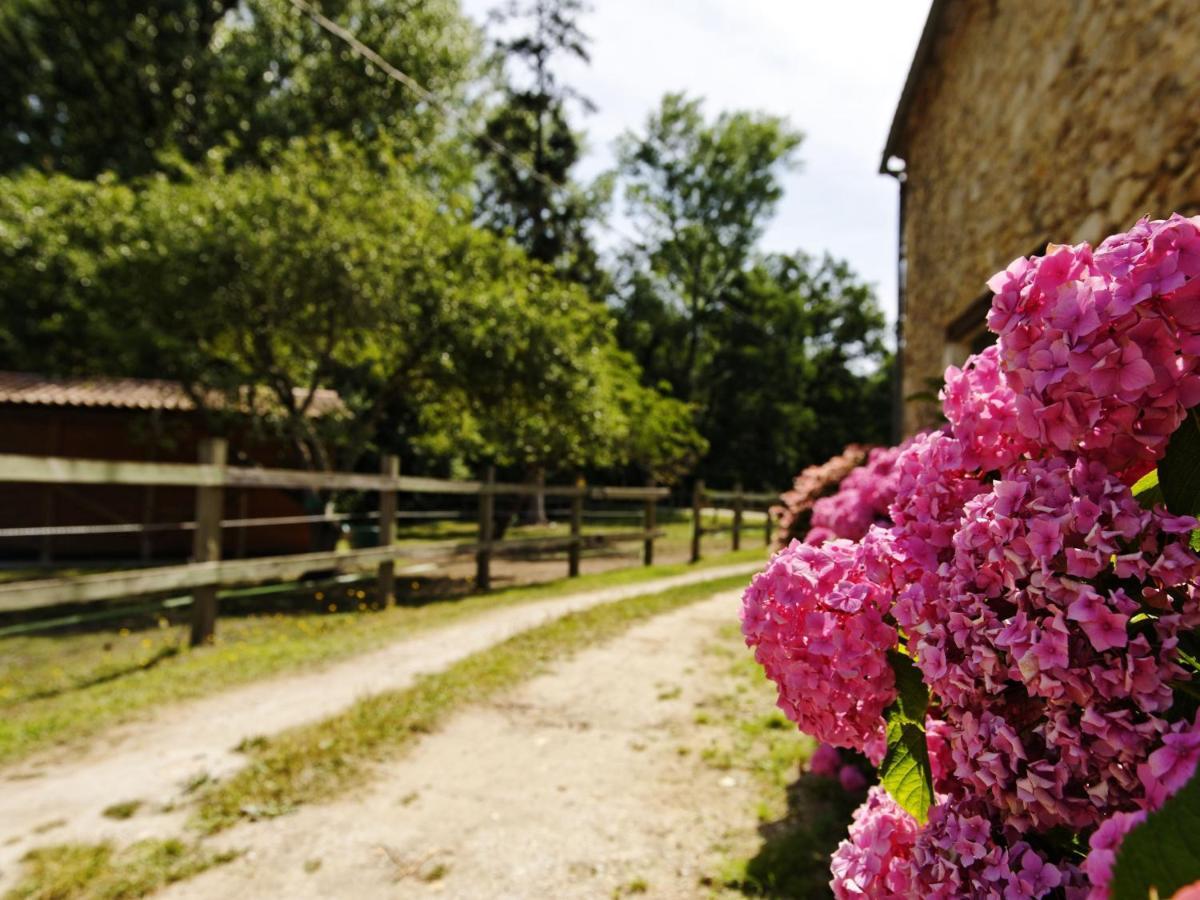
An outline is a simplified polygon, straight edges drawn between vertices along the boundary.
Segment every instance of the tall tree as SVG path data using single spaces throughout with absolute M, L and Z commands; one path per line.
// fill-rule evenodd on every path
M 610 312 L 506 240 L 472 226 L 394 166 L 381 168 L 363 151 L 331 141 L 290 145 L 270 168 L 244 166 L 195 178 L 151 178 L 133 187 L 110 178 L 85 181 L 35 172 L 0 178 L 0 356 L 6 367 L 36 371 L 166 377 L 180 381 L 219 427 L 231 408 L 249 408 L 260 427 L 290 439 L 300 462 L 310 467 L 349 466 L 369 447 L 397 450 L 426 462 L 490 461 L 519 468 L 541 465 L 612 467 L 634 462 L 667 474 L 697 451 L 694 427 L 679 405 L 641 385 L 639 368 L 615 345 Z M 310 413 L 318 386 L 337 388 L 352 415 L 328 433 Z M 662 410 L 664 424 L 648 442 L 634 432 L 646 410 Z
M 489 227 L 511 234 L 533 259 L 546 264 L 568 279 L 595 286 L 600 278 L 597 256 L 586 229 L 606 197 L 602 183 L 588 190 L 572 182 L 572 170 L 582 154 L 581 138 L 572 128 L 568 116 L 572 105 L 586 112 L 595 109 L 591 101 L 558 78 L 554 66 L 564 58 L 589 62 L 588 39 L 577 23 L 588 8 L 582 0 L 513 0 L 492 13 L 493 24 L 504 35 L 494 40 L 496 59 L 504 78 L 499 101 L 487 119 L 484 134 L 476 143 L 484 160 L 480 219 Z M 515 152 L 517 160 L 495 151 L 496 142 Z
M 156 169 L 156 156 L 199 128 L 210 70 L 210 45 L 221 20 L 237 5 L 237 0 L 14 0 L 0 12 L 0 79 L 6 87 L 0 94 L 0 171 L 30 166 L 86 178 L 108 170 L 124 177 Z
M 126 178 L 203 161 L 215 150 L 234 163 L 269 161 L 291 139 L 329 133 L 341 134 L 364 146 L 385 141 L 396 151 L 438 166 L 451 142 L 432 148 L 446 130 L 442 115 L 324 31 L 286 0 L 12 0 L 0 13 L 0 172 L 32 167 L 88 179 L 106 171 Z M 479 37 L 454 0 L 415 0 L 399 11 L 391 0 L 326 0 L 312 3 L 332 19 L 343 22 L 386 58 L 450 102 L 459 102 L 476 70 Z M 457 160 L 465 174 L 467 159 Z
M 646 355 L 641 357 L 651 376 L 670 380 L 679 396 L 690 401 L 701 395 L 700 376 L 713 350 L 711 326 L 729 288 L 751 260 L 755 244 L 782 193 L 780 172 L 792 164 L 803 136 L 780 117 L 746 112 L 721 113 L 713 122 L 705 121 L 701 101 L 669 93 L 649 118 L 642 133 L 627 133 L 618 144 L 619 173 L 630 214 L 641 235 L 641 244 L 630 252 L 629 310 L 651 312 L 659 327 L 642 336 L 641 350 L 670 346 L 673 352 L 661 369 Z M 644 324 L 629 316 L 633 328 L 645 330 Z
M 713 478 L 726 478 L 737 472 L 745 483 L 768 489 L 785 485 L 803 465 L 828 459 L 850 442 L 886 443 L 889 437 L 888 353 L 884 344 L 885 323 L 871 287 L 861 281 L 844 262 L 797 253 L 767 255 L 736 276 L 727 292 L 724 313 L 714 322 L 714 353 L 704 381 L 699 425 L 712 444 L 701 471 Z

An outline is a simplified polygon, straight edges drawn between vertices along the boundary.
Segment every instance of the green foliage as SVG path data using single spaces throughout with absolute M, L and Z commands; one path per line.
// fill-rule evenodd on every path
M 634 433 L 635 416 L 664 404 L 639 385 L 639 370 L 615 345 L 609 313 L 504 240 L 480 231 L 393 166 L 383 167 L 331 140 L 294 145 L 268 170 L 248 166 L 178 181 L 156 177 L 132 184 L 31 174 L 0 181 L 0 343 L 12 367 L 44 372 L 50 360 L 58 371 L 168 377 L 188 385 L 197 403 L 218 418 L 253 385 L 260 424 L 288 436 L 305 465 L 327 467 L 335 445 L 347 466 L 370 444 L 469 460 L 491 459 L 501 464 L 557 463 L 562 466 L 612 466 L 636 459 L 657 470 L 678 467 L 698 446 L 691 424 L 674 406 L 659 424 L 664 441 L 652 447 Z M 350 421 L 323 424 L 308 415 L 317 386 L 338 388 L 349 408 Z M 416 434 L 396 433 L 407 422 Z
M 502 7 L 494 17 L 502 26 L 527 25 L 527 31 L 495 41 L 499 66 L 506 77 L 499 101 L 489 113 L 483 134 L 475 143 L 484 162 L 479 219 L 487 226 L 510 235 L 534 259 L 549 265 L 564 278 L 585 284 L 595 291 L 603 290 L 604 277 L 600 271 L 598 257 L 586 230 L 589 223 L 601 210 L 608 197 L 602 180 L 588 192 L 575 185 L 570 174 L 582 154 L 582 138 L 572 130 L 567 109 L 571 100 L 590 112 L 593 104 L 557 79 L 550 63 L 560 56 L 588 62 L 587 37 L 576 24 L 585 7 L 581 0 L 545 0 L 524 4 L 513 1 Z M 496 141 L 515 153 L 520 163 L 494 150 Z
M 893 650 L 888 656 L 896 676 L 897 699 L 885 712 L 887 743 L 887 751 L 879 771 L 880 782 L 900 805 L 922 824 L 926 821 L 929 809 L 933 802 L 932 774 L 925 733 L 925 716 L 928 703 L 928 692 L 912 659 Z
M 1159 487 L 1166 506 L 1173 513 L 1179 515 L 1194 515 L 1200 512 L 1200 424 L 1197 420 L 1197 414 L 1194 410 L 1189 413 L 1176 431 L 1171 435 L 1166 453 L 1158 467 Z
M 89 179 L 107 170 L 125 178 L 202 161 L 211 153 L 249 162 L 269 160 L 292 138 L 336 133 L 362 146 L 385 143 L 406 154 L 425 153 L 445 128 L 440 113 L 360 58 L 284 0 L 18 0 L 0 14 L 0 57 L 6 89 L 0 101 L 0 171 L 30 166 Z M 479 37 L 454 0 L 416 0 L 400 12 L 388 0 L 327 0 L 319 5 L 325 15 L 353 25 L 353 30 L 387 59 L 451 102 L 459 102 L 474 71 Z M 456 143 L 439 146 L 437 156 L 445 158 Z M 465 174 L 465 157 L 457 161 Z
M 803 462 L 829 459 L 851 442 L 886 443 L 888 438 L 890 393 L 888 357 L 882 342 L 884 321 L 870 288 L 859 280 L 844 263 L 826 257 L 818 261 L 801 254 L 766 256 L 733 280 L 721 312 L 712 325 L 715 347 L 702 379 L 706 390 L 699 426 L 712 445 L 702 472 L 714 478 L 728 478 L 739 472 L 744 482 L 774 487 L 787 483 Z
M 669 93 L 646 123 L 644 134 L 626 134 L 619 144 L 619 171 L 629 209 L 642 235 L 642 244 L 632 261 L 662 305 L 681 320 L 682 355 L 674 372 L 664 373 L 684 400 L 695 400 L 700 393 L 698 374 L 712 341 L 706 341 L 708 319 L 721 302 L 726 288 L 747 264 L 771 212 L 782 195 L 778 172 L 789 165 L 802 137 L 778 117 L 743 112 L 723 113 L 711 124 L 704 119 L 701 101 Z
M 34 849 L 23 858 L 24 876 L 6 896 L 15 900 L 133 900 L 237 858 L 238 852 L 214 853 L 177 840 L 144 839 L 117 850 L 110 844 L 64 844 Z
M 1134 484 L 1131 489 L 1133 495 L 1143 507 L 1149 508 L 1156 504 L 1163 503 L 1158 470 L 1155 469 L 1145 475 Z
M 701 433 L 711 447 L 698 473 L 723 481 L 739 478 L 747 485 L 769 488 L 785 484 L 801 466 L 831 457 L 849 442 L 884 442 L 888 436 L 888 357 L 883 342 L 884 321 L 871 290 L 841 262 L 795 254 L 761 255 L 755 247 L 782 192 L 781 173 L 791 165 L 801 138 L 783 119 L 738 111 L 706 120 L 699 101 L 668 94 L 641 134 L 627 134 L 621 142 L 619 174 L 642 245 L 626 252 L 618 309 L 620 342 L 635 354 L 650 380 L 669 384 L 674 395 L 694 404 Z
M 1113 900 L 1143 900 L 1150 896 L 1171 897 L 1179 890 L 1200 880 L 1200 778 L 1194 777 L 1180 791 L 1168 799 L 1158 811 L 1149 814 L 1145 822 L 1134 828 L 1123 840 L 1117 852 L 1110 889 Z

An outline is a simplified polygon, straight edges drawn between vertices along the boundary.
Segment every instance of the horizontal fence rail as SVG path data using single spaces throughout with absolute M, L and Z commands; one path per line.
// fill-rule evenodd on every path
M 218 589 L 297 580 L 316 573 L 356 573 L 376 571 L 382 604 L 394 603 L 396 566 L 475 556 L 477 587 L 489 589 L 494 555 L 566 551 L 569 576 L 579 575 L 582 551 L 641 541 L 643 564 L 653 564 L 655 542 L 667 533 L 657 525 L 657 504 L 671 496 L 669 487 L 602 486 L 496 482 L 490 466 L 479 481 L 402 475 L 397 457 L 383 457 L 380 473 L 322 472 L 227 465 L 225 441 L 210 439 L 202 442 L 197 464 L 99 460 L 0 454 L 0 483 L 188 487 L 196 490 L 195 518 L 190 521 L 36 526 L 0 529 L 0 538 L 44 537 L 187 531 L 193 533 L 193 557 L 187 563 L 68 577 L 49 578 L 0 584 L 0 614 L 191 591 L 193 645 L 211 641 L 216 626 Z M 379 546 L 241 559 L 220 559 L 222 529 L 350 522 L 373 521 Z M 228 519 L 221 515 L 226 488 L 258 488 L 379 493 L 379 505 L 375 511 Z M 434 513 L 400 509 L 400 494 L 468 495 L 478 497 L 478 539 L 425 545 L 396 545 L 396 520 L 438 516 Z M 494 539 L 495 499 L 499 495 L 553 497 L 568 500 L 569 535 Z M 734 509 L 732 548 L 739 548 L 743 509 L 766 506 L 778 499 L 772 494 L 708 490 L 698 481 L 693 498 L 693 560 L 700 559 L 700 540 L 705 531 L 698 512 L 704 505 Z M 602 515 L 641 518 L 641 527 L 624 531 L 583 534 L 583 519 Z M 586 500 L 640 504 L 641 512 L 583 511 Z M 439 515 L 459 518 L 461 511 L 450 510 Z

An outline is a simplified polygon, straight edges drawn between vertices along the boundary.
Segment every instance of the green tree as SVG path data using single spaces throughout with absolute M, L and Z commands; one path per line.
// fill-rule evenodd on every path
M 695 434 L 667 435 L 662 448 L 637 447 L 631 435 L 647 404 L 660 402 L 639 385 L 640 371 L 616 348 L 610 314 L 510 242 L 470 225 L 468 210 L 456 210 L 420 188 L 397 166 L 380 166 L 358 151 L 332 141 L 296 144 L 267 169 L 246 166 L 178 180 L 157 175 L 129 185 L 109 178 L 88 182 L 33 172 L 0 180 L 0 350 L 13 368 L 166 377 L 181 381 L 219 426 L 233 407 L 251 408 L 259 427 L 288 437 L 302 463 L 311 467 L 348 466 L 371 447 L 421 454 L 426 461 L 492 461 L 505 465 L 615 466 L 643 456 L 647 464 L 669 469 L 673 446 L 687 449 Z M 351 412 L 330 434 L 309 413 L 317 386 L 337 388 Z
M 199 131 L 209 72 L 210 46 L 219 24 L 237 0 L 12 0 L 0 13 L 0 78 L 6 86 L 0 93 L 0 171 L 30 166 L 89 178 L 105 170 L 127 175 L 154 170 L 157 156 L 187 135 Z
M 457 144 L 444 140 L 444 116 L 361 58 L 285 0 L 14 0 L 0 12 L 0 70 L 6 89 L 0 93 L 0 172 L 28 166 L 88 179 L 104 171 L 126 178 L 203 161 L 213 149 L 238 162 L 270 160 L 290 139 L 334 132 L 367 146 L 381 141 L 437 170 L 467 174 L 467 154 L 448 152 Z M 351 25 L 359 36 L 397 66 L 452 103 L 460 102 L 477 68 L 479 37 L 454 0 L 414 0 L 401 12 L 388 0 L 325 0 L 317 5 L 329 17 Z
M 494 42 L 495 57 L 504 76 L 499 102 L 487 117 L 484 132 L 476 143 L 483 161 L 480 221 L 487 226 L 510 235 L 534 259 L 555 269 L 562 277 L 602 289 L 603 277 L 587 228 L 607 200 L 607 179 L 585 190 L 574 183 L 571 174 L 582 153 L 582 138 L 570 127 L 569 106 L 574 104 L 586 112 L 594 109 L 592 102 L 556 77 L 553 64 L 561 57 L 589 61 L 587 37 L 578 26 L 579 17 L 588 10 L 582 0 L 512 0 L 493 13 L 493 21 L 507 34 Z M 495 150 L 497 143 L 514 152 L 516 159 Z
M 627 133 L 618 144 L 619 174 L 630 213 L 641 237 L 640 245 L 629 253 L 631 311 L 652 313 L 655 331 L 627 336 L 652 377 L 667 379 L 681 398 L 692 401 L 703 393 L 700 380 L 715 347 L 710 330 L 729 288 L 751 260 L 757 240 L 782 193 L 779 174 L 792 163 L 802 136 L 779 117 L 745 112 L 723 113 L 710 123 L 704 119 L 701 101 L 669 93 L 647 121 L 643 134 Z M 650 354 L 670 346 L 669 361 Z M 628 316 L 635 332 L 647 328 L 633 316 Z
M 705 379 L 699 428 L 712 445 L 700 472 L 714 479 L 726 479 L 736 472 L 746 484 L 766 489 L 785 485 L 803 465 L 833 457 L 849 442 L 888 443 L 890 428 L 889 356 L 884 344 L 885 322 L 871 288 L 858 279 L 845 263 L 826 257 L 819 260 L 797 253 L 764 257 L 736 277 L 727 293 L 724 313 L 714 325 L 715 351 Z

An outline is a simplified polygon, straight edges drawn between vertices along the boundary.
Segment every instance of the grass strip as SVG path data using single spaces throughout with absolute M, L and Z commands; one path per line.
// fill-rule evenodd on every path
M 680 564 L 627 568 L 519 588 L 372 611 L 373 597 L 358 585 L 314 597 L 313 603 L 326 611 L 222 618 L 215 646 L 192 651 L 186 647 L 186 628 L 172 627 L 164 618 L 148 629 L 0 639 L 0 764 L 12 763 L 51 746 L 77 744 L 111 726 L 140 717 L 162 705 L 192 699 L 275 674 L 342 659 L 418 633 L 492 610 L 587 591 L 634 584 L 720 566 L 761 561 L 765 552 L 758 548 L 714 557 L 696 565 Z
M 847 831 L 853 809 L 863 800 L 863 792 L 846 792 L 837 781 L 804 771 L 817 742 L 801 732 L 775 707 L 776 691 L 744 645 L 736 623 L 723 628 L 718 642 L 707 648 L 723 676 L 724 691 L 704 699 L 695 718 L 707 740 L 700 758 L 718 770 L 743 772 L 748 778 L 747 801 L 759 821 L 757 842 L 731 847 L 718 871 L 703 880 L 706 885 L 747 896 L 785 898 L 830 898 L 830 856 Z
M 214 785 L 201 793 L 192 823 L 205 833 L 217 832 L 242 820 L 282 815 L 303 804 L 329 799 L 370 778 L 376 762 L 400 753 L 464 707 L 484 701 L 546 670 L 549 664 L 622 633 L 634 624 L 724 591 L 742 587 L 748 578 L 738 575 L 612 602 L 569 614 L 511 637 L 492 647 L 466 657 L 441 672 L 425 676 L 408 689 L 381 693 L 357 702 L 342 713 L 316 723 L 295 728 L 246 747 L 249 764 L 228 780 Z
M 143 897 L 167 885 L 193 876 L 237 857 L 235 852 L 213 853 L 177 840 L 146 839 L 117 850 L 110 844 L 61 844 L 32 850 L 23 859 L 25 869 L 21 881 L 5 895 L 7 900 L 126 900 Z

